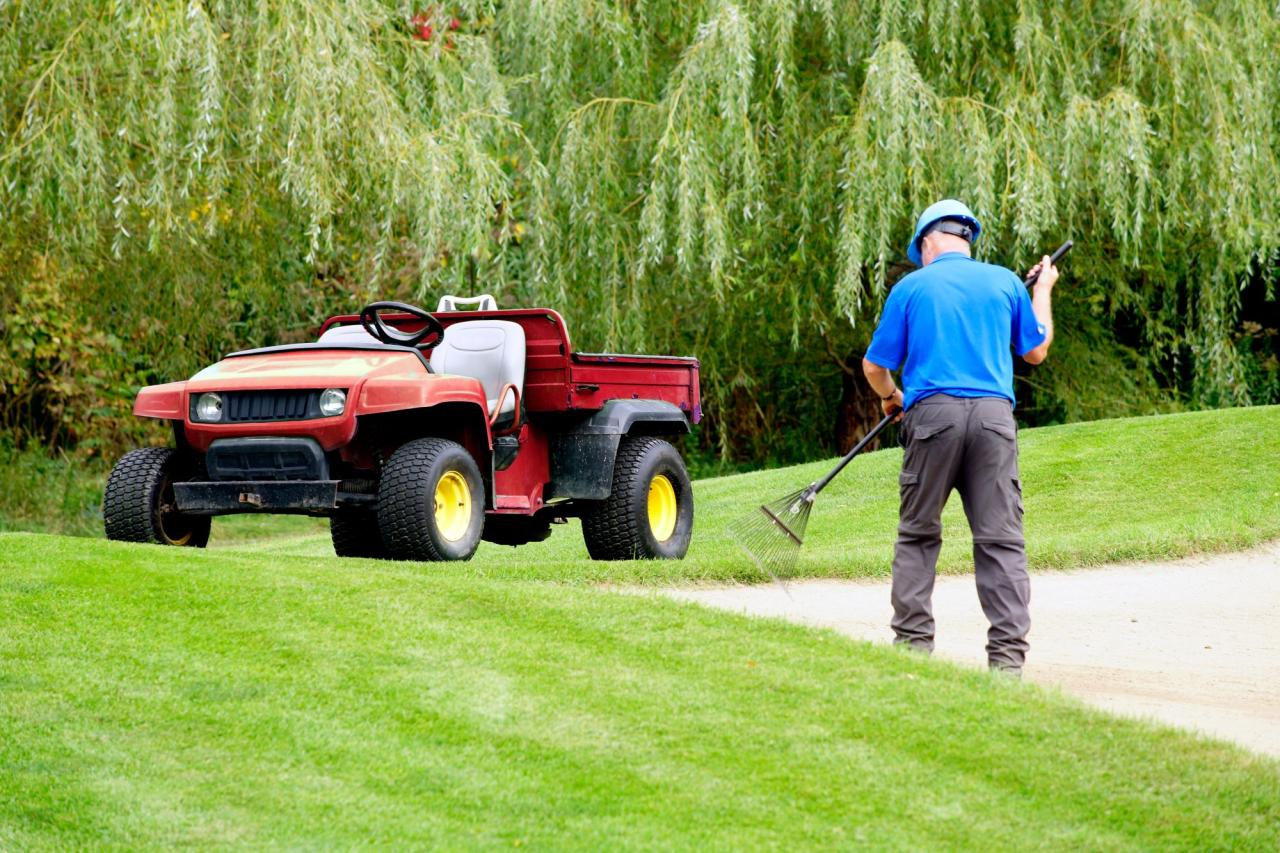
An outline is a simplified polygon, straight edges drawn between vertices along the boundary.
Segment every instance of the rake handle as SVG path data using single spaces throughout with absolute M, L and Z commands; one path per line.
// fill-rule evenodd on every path
M 1050 257 L 1050 264 L 1056 266 L 1058 262 L 1066 253 L 1070 251 L 1074 244 L 1072 240 L 1066 240 Z M 1025 286 L 1031 286 L 1038 280 L 1039 274 L 1038 272 L 1034 276 L 1028 275 L 1024 280 Z
M 806 497 L 810 501 L 829 484 L 872 440 L 896 418 L 901 414 L 900 408 L 887 415 L 860 440 L 853 447 L 827 475 L 809 487 Z

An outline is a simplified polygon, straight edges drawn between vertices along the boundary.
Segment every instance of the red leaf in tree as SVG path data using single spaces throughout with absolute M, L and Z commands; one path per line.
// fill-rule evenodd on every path
M 410 25 L 413 37 L 418 40 L 427 41 L 431 39 L 434 31 L 431 21 L 431 14 L 434 9 L 430 8 L 426 11 L 420 12 L 414 15 L 410 21 Z

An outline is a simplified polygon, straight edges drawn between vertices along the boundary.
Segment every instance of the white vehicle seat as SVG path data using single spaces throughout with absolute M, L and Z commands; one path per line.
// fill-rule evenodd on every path
M 517 323 L 504 320 L 477 319 L 461 321 L 447 327 L 442 342 L 430 351 L 431 368 L 435 373 L 468 376 L 479 380 L 484 389 L 490 418 L 514 413 L 516 405 L 516 396 L 508 393 L 499 400 L 500 393 L 506 384 L 514 385 L 518 394 L 522 396 L 526 357 L 526 341 L 523 328 Z M 501 410 L 496 409 L 501 401 Z
M 386 345 L 367 332 L 359 325 L 349 325 L 345 326 L 334 326 L 323 333 L 318 339 L 318 343 L 341 344 L 359 344 Z

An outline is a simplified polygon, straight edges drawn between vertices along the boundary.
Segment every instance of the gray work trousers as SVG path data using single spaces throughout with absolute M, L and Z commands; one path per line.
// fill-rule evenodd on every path
M 976 582 L 980 604 L 990 624 L 986 649 L 991 667 L 1020 670 L 1028 648 L 1030 594 L 1022 527 L 1023 508 L 1017 458 L 1016 427 L 1010 403 L 1001 397 L 960 398 L 938 393 L 915 403 L 904 417 L 901 430 L 905 451 L 900 481 L 900 520 L 893 564 L 892 602 L 895 642 L 932 652 L 935 630 L 931 602 L 936 566 L 942 540 L 941 513 L 953 488 L 959 491 L 972 534 Z

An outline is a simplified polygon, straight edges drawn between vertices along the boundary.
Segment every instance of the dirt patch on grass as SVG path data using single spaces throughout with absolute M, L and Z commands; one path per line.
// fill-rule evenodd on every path
M 1197 557 L 1165 563 L 1122 564 L 1082 571 L 1033 575 L 1031 651 L 1024 674 L 1028 680 L 1058 687 L 1098 707 L 1118 713 L 1148 717 L 1228 739 L 1269 754 L 1280 755 L 1280 541 L 1247 552 Z M 667 589 L 662 594 L 721 608 L 832 628 L 856 638 L 888 642 L 891 638 L 888 582 L 812 581 L 791 582 L 786 591 L 776 585 Z M 986 622 L 979 607 L 972 577 L 939 576 L 934 597 L 938 657 L 984 665 Z

